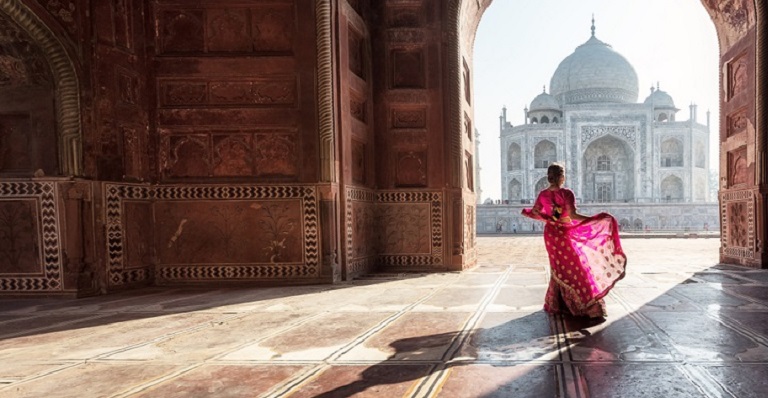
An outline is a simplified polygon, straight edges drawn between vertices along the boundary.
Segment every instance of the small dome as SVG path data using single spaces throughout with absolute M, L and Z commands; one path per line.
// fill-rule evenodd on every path
M 557 100 L 552 96 L 544 91 L 536 97 L 533 100 L 530 105 L 530 111 L 553 110 L 560 110 L 560 106 Z
M 638 93 L 638 82 L 637 75 L 633 67 L 626 58 L 611 48 L 611 46 L 597 39 L 594 35 L 594 23 L 591 37 L 583 44 L 577 47 L 575 51 L 561 62 L 551 78 L 550 87 L 551 94 L 562 104 L 597 103 L 601 102 L 618 103 L 636 103 Z
M 671 108 L 676 109 L 674 102 L 671 96 L 667 93 L 659 89 L 651 88 L 651 94 L 645 99 L 644 104 L 653 104 L 654 108 Z

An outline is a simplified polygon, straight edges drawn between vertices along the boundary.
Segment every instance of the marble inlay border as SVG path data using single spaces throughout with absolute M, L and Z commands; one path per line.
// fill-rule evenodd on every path
M 32 199 L 36 202 L 38 214 L 40 218 L 37 232 L 39 241 L 42 246 L 40 253 L 40 259 L 42 263 L 42 276 L 12 276 L 0 277 L 0 292 L 47 292 L 63 290 L 60 238 L 59 234 L 60 228 L 58 219 L 59 211 L 56 199 L 57 195 L 57 188 L 55 182 L 0 182 L 0 200 Z
M 162 279 L 179 280 L 230 279 L 255 279 L 312 278 L 319 276 L 318 202 L 316 188 L 312 186 L 255 186 L 233 185 L 229 186 L 203 185 L 190 186 L 174 185 L 159 186 L 106 184 L 105 191 L 108 263 L 108 282 L 110 286 L 115 286 L 147 280 L 150 276 L 150 268 L 126 269 L 124 265 L 123 199 L 152 201 L 169 200 L 179 201 L 210 200 L 250 200 L 297 199 L 301 201 L 304 244 L 303 264 L 280 264 L 192 265 L 162 267 L 157 270 L 157 276 Z

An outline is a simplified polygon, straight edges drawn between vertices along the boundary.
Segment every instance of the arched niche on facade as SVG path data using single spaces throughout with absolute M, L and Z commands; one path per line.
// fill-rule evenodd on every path
M 508 185 L 508 200 L 513 201 L 519 202 L 522 197 L 522 184 L 516 179 L 512 179 Z
M 548 124 L 549 122 L 549 118 L 546 116 L 541 116 L 541 123 L 544 124 Z
M 37 174 L 41 171 L 46 175 L 81 175 L 82 167 L 79 88 L 75 68 L 63 45 L 50 29 L 29 9 L 21 1 L 0 1 L 0 26 L 6 39 L 2 43 L 2 63 L 10 67 L 7 79 L 3 79 L 0 97 L 3 130 L 1 134 L 3 159 L 0 173 L 20 176 Z
M 551 163 L 556 162 L 557 158 L 557 150 L 555 144 L 548 140 L 542 140 L 535 145 L 534 152 L 534 168 L 541 168 L 543 169 L 548 168 Z
M 520 145 L 516 143 L 511 143 L 508 148 L 507 157 L 507 170 L 510 171 L 517 170 L 521 169 L 522 153 Z
M 673 175 L 669 175 L 662 180 L 660 184 L 660 194 L 662 201 L 671 202 L 679 202 L 683 200 L 684 196 L 684 185 L 682 180 L 677 176 Z
M 694 166 L 698 168 L 706 168 L 706 144 L 701 140 L 696 140 L 694 146 Z
M 676 138 L 663 138 L 660 145 L 660 167 L 683 167 L 684 147 L 682 142 Z
M 608 202 L 615 201 L 629 201 L 634 199 L 635 169 L 634 152 L 624 140 L 609 135 L 605 135 L 591 142 L 584 151 L 582 156 L 583 172 L 583 193 L 585 200 L 590 201 Z
M 535 186 L 535 193 L 537 194 L 543 190 L 549 187 L 549 183 L 547 177 L 541 177 L 537 182 Z

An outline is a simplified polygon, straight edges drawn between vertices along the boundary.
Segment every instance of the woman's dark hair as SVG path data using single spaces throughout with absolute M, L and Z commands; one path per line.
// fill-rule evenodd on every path
M 554 184 L 558 183 L 563 175 L 564 177 L 564 168 L 561 164 L 553 163 L 548 167 L 547 172 L 547 179 L 549 183 Z

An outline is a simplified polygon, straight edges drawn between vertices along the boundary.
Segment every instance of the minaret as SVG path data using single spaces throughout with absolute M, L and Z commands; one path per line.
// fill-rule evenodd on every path
M 479 160 L 480 158 L 480 137 L 479 130 L 475 127 L 475 149 L 474 154 L 475 182 L 476 204 L 482 204 L 482 194 L 480 174 L 481 169 Z
M 707 110 L 706 115 L 706 121 L 707 131 L 709 134 L 710 130 L 710 110 Z
M 524 109 L 524 117 L 525 123 L 523 124 L 529 124 L 528 114 L 528 110 L 527 105 Z

